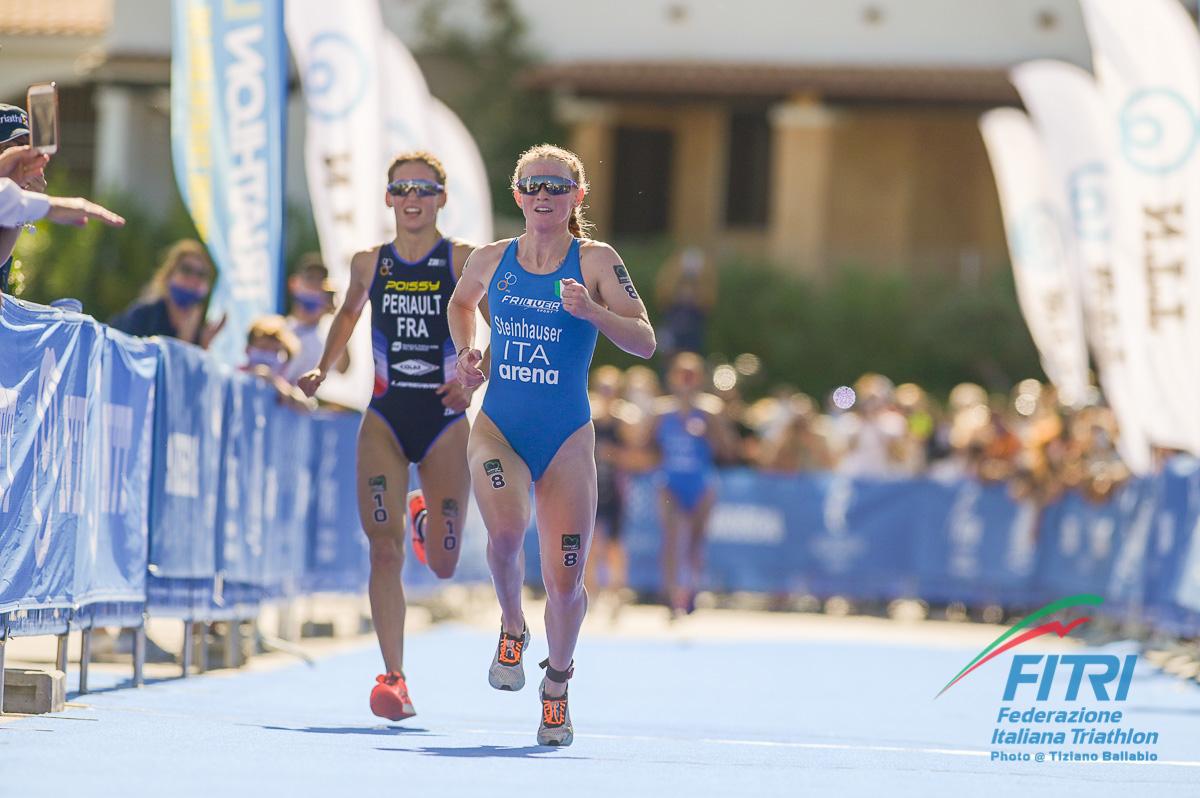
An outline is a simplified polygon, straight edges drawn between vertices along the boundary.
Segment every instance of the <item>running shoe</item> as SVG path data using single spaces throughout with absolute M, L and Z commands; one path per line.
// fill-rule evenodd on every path
M 517 691 L 523 688 L 526 681 L 522 663 L 523 655 L 530 642 L 530 634 L 526 624 L 520 637 L 509 635 L 502 628 L 498 645 L 488 675 L 490 685 L 496 689 L 506 691 Z
M 416 712 L 409 695 L 403 675 L 399 672 L 390 672 L 378 676 L 370 697 L 370 708 L 375 715 L 394 721 L 402 720 L 415 716 Z
M 573 741 L 573 727 L 569 713 L 567 691 L 560 697 L 548 697 L 545 691 L 546 683 L 551 674 L 563 677 L 564 683 L 573 673 L 573 666 L 564 674 L 549 668 L 549 659 L 541 662 L 541 666 L 549 671 L 540 684 L 540 696 L 542 707 L 542 716 L 537 735 L 538 745 L 563 747 L 571 745 Z
M 425 499 L 422 489 L 408 492 L 407 501 L 413 550 L 419 562 L 423 564 L 427 564 L 424 529 L 427 510 Z

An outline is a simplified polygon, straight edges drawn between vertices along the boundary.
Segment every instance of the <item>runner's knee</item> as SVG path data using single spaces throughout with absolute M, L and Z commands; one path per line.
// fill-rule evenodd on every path
M 581 597 L 584 591 L 583 576 L 583 562 L 581 561 L 574 567 L 549 570 L 544 573 L 544 581 L 548 601 L 556 604 L 572 602 Z
M 457 563 L 457 550 L 438 550 L 430 547 L 427 541 L 427 562 L 433 573 L 440 579 L 450 579 L 454 574 Z
M 489 556 L 497 556 L 503 559 L 511 559 L 516 557 L 522 549 L 525 531 L 524 529 L 517 530 L 516 528 L 507 529 L 503 527 L 495 529 L 489 529 L 488 544 L 488 550 Z
M 403 567 L 404 559 L 404 551 L 401 540 L 390 534 L 385 535 L 368 535 L 369 543 L 369 557 L 372 570 L 393 571 L 398 572 Z

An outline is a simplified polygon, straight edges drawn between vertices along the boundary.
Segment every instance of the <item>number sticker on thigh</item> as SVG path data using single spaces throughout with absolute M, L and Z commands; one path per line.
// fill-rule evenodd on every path
M 382 475 L 368 478 L 368 484 L 372 494 L 372 501 L 374 505 L 373 514 L 374 520 L 378 523 L 386 523 L 389 517 L 386 509 L 384 505 L 384 494 L 386 491 L 386 478 Z
M 485 475 L 489 478 L 493 489 L 499 489 L 506 486 L 506 482 L 504 478 L 502 465 L 500 459 L 493 459 L 484 462 L 483 467 L 485 471 Z
M 581 535 L 577 534 L 564 534 L 562 537 L 563 562 L 565 567 L 572 567 L 577 565 L 578 561 L 578 555 L 581 545 Z

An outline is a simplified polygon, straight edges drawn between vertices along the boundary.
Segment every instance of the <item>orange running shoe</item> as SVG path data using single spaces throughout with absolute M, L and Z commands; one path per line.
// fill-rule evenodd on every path
M 394 721 L 402 720 L 415 716 L 416 712 L 411 700 L 403 675 L 399 672 L 390 672 L 378 676 L 370 697 L 370 708 L 375 715 Z
M 511 636 L 502 629 L 498 646 L 489 670 L 489 684 L 495 689 L 507 691 L 516 691 L 522 689 L 525 683 L 525 677 L 522 662 L 523 654 L 529 645 L 531 635 L 526 624 L 520 637 Z
M 544 746 L 570 746 L 573 741 L 573 726 L 569 713 L 567 692 L 559 697 L 549 697 L 546 692 L 546 681 L 552 681 L 565 685 L 573 675 L 574 664 L 573 660 L 567 671 L 558 671 L 550 666 L 548 658 L 540 663 L 540 667 L 547 671 L 540 688 L 540 697 L 542 705 L 542 716 L 537 735 L 538 744 Z
M 427 508 L 422 489 L 408 492 L 407 500 L 413 550 L 419 562 L 427 565 L 424 530 L 424 526 L 427 513 Z

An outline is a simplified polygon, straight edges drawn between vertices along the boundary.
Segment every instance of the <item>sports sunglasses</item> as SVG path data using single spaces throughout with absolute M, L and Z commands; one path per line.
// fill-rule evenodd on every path
M 539 175 L 523 177 L 517 180 L 515 186 L 517 191 L 525 195 L 535 195 L 544 188 L 549 195 L 562 195 L 570 193 L 578 188 L 578 184 L 573 179 L 555 175 Z
M 414 191 L 421 197 L 433 196 L 443 192 L 445 188 L 442 184 L 427 180 L 419 179 L 401 179 L 389 183 L 387 187 L 388 193 L 394 196 L 405 196 Z

